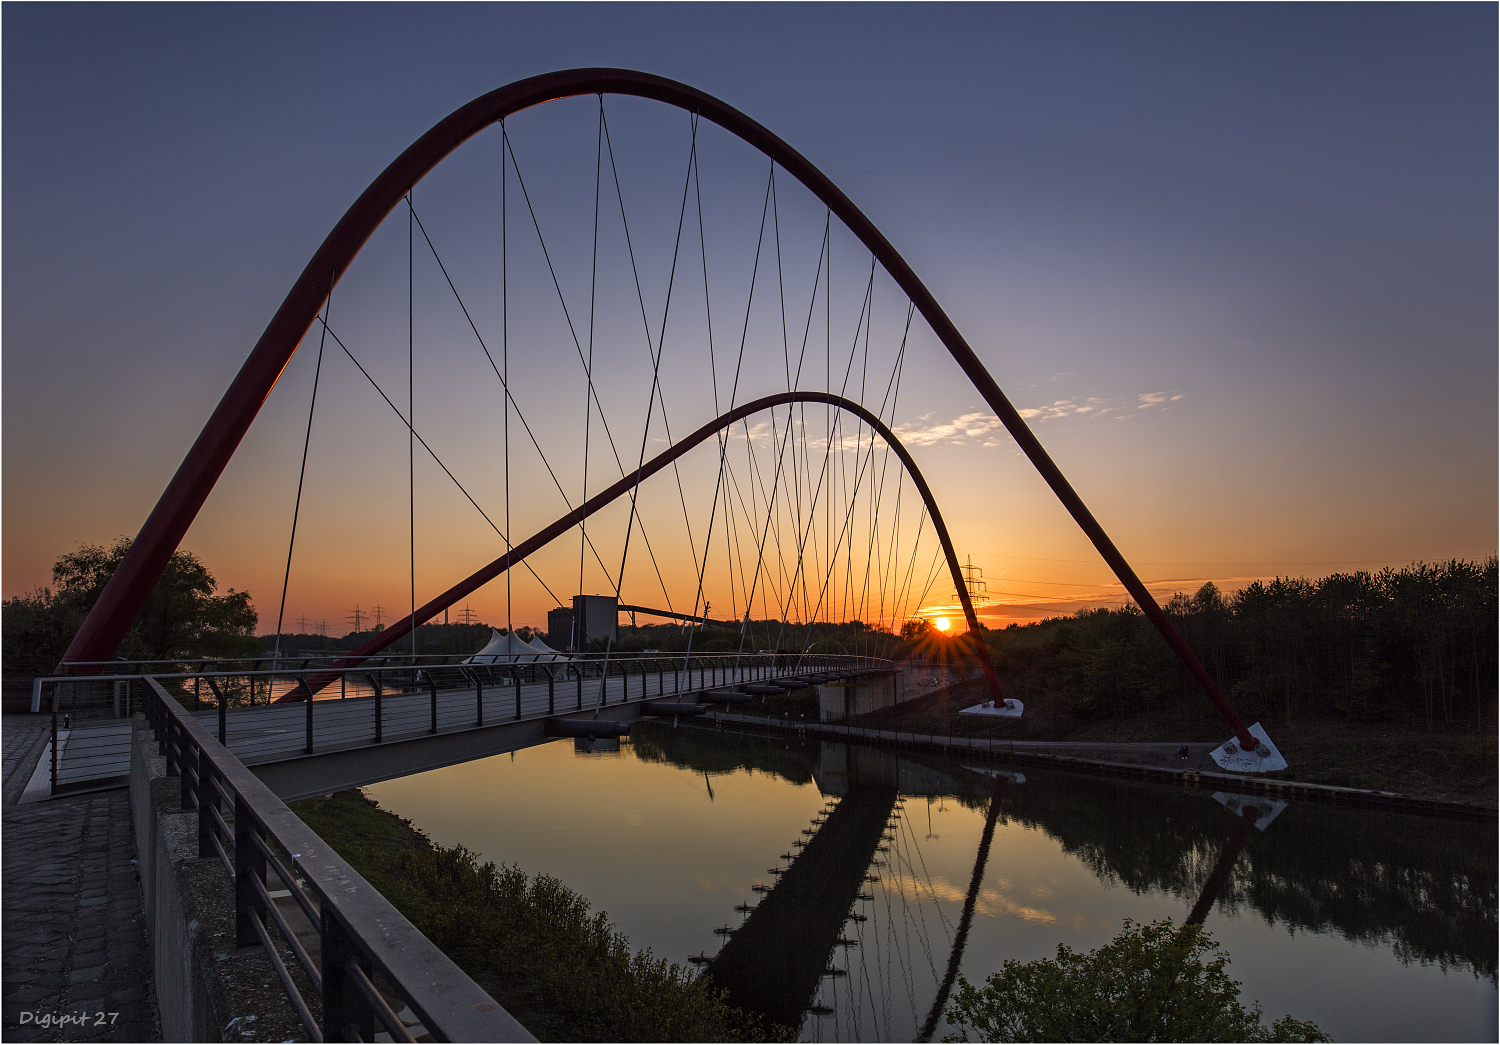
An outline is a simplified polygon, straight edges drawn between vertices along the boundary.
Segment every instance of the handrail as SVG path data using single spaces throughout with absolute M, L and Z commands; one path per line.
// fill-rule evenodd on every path
M 430 941 L 188 713 L 154 676 L 147 676 L 146 709 L 171 775 L 182 775 L 185 806 L 199 811 L 200 856 L 228 859 L 227 843 L 232 841 L 238 945 L 261 943 L 314 1040 L 372 1040 L 377 1021 L 394 1036 L 406 1034 L 399 1021 L 390 1027 L 390 1010 L 371 988 L 371 969 L 379 972 L 438 1041 L 535 1042 L 535 1038 Z M 264 878 L 269 866 L 306 912 L 314 905 L 319 910 L 321 1026 L 316 1025 L 270 938 L 261 912 L 269 914 L 279 934 L 286 932 L 283 914 L 269 900 Z M 231 837 L 219 808 L 222 803 L 235 811 Z M 273 855 L 273 845 L 291 857 L 289 873 Z
M 264 663 L 271 658 L 243 661 L 194 658 L 109 663 L 144 665 L 198 663 L 205 666 L 195 671 L 151 671 L 148 675 L 162 680 L 233 677 L 251 679 L 286 677 L 299 678 L 299 672 L 314 672 L 368 675 L 379 673 L 394 675 L 440 668 L 456 669 L 511 668 L 574 667 L 589 668 L 623 660 L 664 662 L 669 659 L 658 653 L 637 652 L 616 654 L 569 654 L 559 658 L 490 663 L 466 663 L 462 660 L 448 660 L 441 663 L 412 664 L 408 663 L 340 668 L 330 666 L 301 668 L 286 667 L 248 670 L 231 666 L 240 663 Z M 111 681 L 135 681 L 148 673 L 102 675 L 55 675 L 34 678 L 31 707 L 33 713 L 40 713 L 43 684 L 86 684 Z M 701 667 L 703 661 L 725 662 L 731 659 L 761 664 L 805 660 L 808 654 L 788 653 L 765 653 L 747 654 L 694 652 L 689 659 Z M 814 654 L 819 658 L 857 666 L 895 666 L 896 662 L 880 657 L 849 654 Z
M 73 667 L 186 664 L 216 665 L 258 663 L 284 664 L 296 660 L 340 659 L 351 655 L 351 651 L 334 650 L 282 655 L 278 657 L 211 657 L 181 656 L 126 660 L 63 662 L 64 666 Z M 669 660 L 683 655 L 685 651 L 644 650 L 632 651 L 614 649 L 609 653 L 556 651 L 552 654 L 536 653 L 535 658 L 543 662 L 577 660 L 662 659 Z M 366 660 L 401 661 L 386 668 L 437 666 L 454 666 L 465 663 L 478 653 L 418 654 L 414 660 L 411 654 L 378 653 L 367 655 Z M 794 659 L 805 656 L 829 656 L 859 659 L 883 659 L 872 654 L 818 653 L 794 649 L 778 651 L 734 652 L 693 650 L 692 658 L 766 658 L 779 657 Z M 56 676 L 73 679 L 102 679 L 109 676 L 88 674 Z M 285 667 L 281 671 L 313 669 Z M 533 654 L 514 654 L 518 657 L 531 657 Z M 129 677 L 138 677 L 141 672 L 134 672 Z

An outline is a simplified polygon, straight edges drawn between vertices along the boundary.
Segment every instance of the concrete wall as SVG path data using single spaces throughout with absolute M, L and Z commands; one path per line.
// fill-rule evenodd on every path
M 847 683 L 829 684 L 816 687 L 819 702 L 820 720 L 826 722 L 838 722 L 850 717 L 865 714 L 900 702 L 900 676 L 889 676 L 883 675 Z
M 830 685 L 817 687 L 818 691 L 821 722 L 836 722 L 925 696 L 953 683 L 978 676 L 979 668 L 950 664 L 936 664 L 912 661 L 903 665 L 895 676 L 879 676 L 848 685 Z
M 261 946 L 235 947 L 233 888 L 230 876 L 216 857 L 204 860 L 197 857 L 197 811 L 180 809 L 180 780 L 166 777 L 166 766 L 143 716 L 135 717 L 130 774 L 130 799 L 163 1041 L 201 1042 L 307 1040 L 306 1032 L 286 996 Z M 283 961 L 292 964 L 290 952 L 283 949 Z

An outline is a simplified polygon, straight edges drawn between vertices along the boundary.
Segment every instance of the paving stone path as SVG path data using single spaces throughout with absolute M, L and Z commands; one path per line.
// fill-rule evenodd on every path
M 16 804 L 48 740 L 47 724 L 27 715 L 5 715 L 0 728 L 0 759 L 3 763 L 3 801 L 0 813 L 3 847 L 3 920 L 0 924 L 0 948 L 3 952 L 3 1021 L 0 1036 L 5 1041 L 160 1041 L 128 794 L 122 789 L 21 805 Z

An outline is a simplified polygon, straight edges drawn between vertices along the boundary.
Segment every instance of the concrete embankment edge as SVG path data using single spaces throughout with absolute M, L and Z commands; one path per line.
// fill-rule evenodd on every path
M 683 723 L 690 728 L 721 728 L 730 726 L 744 732 L 783 736 L 788 735 L 925 752 L 949 757 L 976 758 L 1016 765 L 1146 780 L 1175 786 L 1360 808 L 1381 809 L 1462 820 L 1495 822 L 1497 809 L 1465 803 L 1412 797 L 1391 793 L 1188 769 L 1174 769 L 1026 750 L 1024 743 L 931 735 L 813 723 L 784 723 L 760 717 L 725 714 Z
M 133 731 L 129 790 L 143 893 L 146 926 L 164 1041 L 202 1042 L 306 1040 L 306 1032 L 281 987 L 273 968 L 260 947 L 236 948 L 232 879 L 217 858 L 198 858 L 197 811 L 180 807 L 180 779 L 166 776 L 166 759 L 156 755 L 153 734 L 139 714 Z

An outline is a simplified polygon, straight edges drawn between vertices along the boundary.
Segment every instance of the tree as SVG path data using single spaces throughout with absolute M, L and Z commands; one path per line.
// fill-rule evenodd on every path
M 216 579 L 197 556 L 185 550 L 174 553 L 118 650 L 125 659 L 162 659 L 187 655 L 230 656 L 254 655 L 260 650 L 254 634 L 258 619 L 248 592 L 232 590 L 218 596 Z M 56 665 L 131 545 L 130 537 L 121 537 L 110 548 L 87 544 L 58 558 L 52 569 L 55 589 L 42 588 L 4 602 L 4 655 L 8 671 L 48 672 Z
M 50 674 L 57 664 L 83 619 L 83 615 L 62 604 L 50 588 L 40 587 L 28 593 L 4 600 L 0 621 L 3 625 L 3 653 L 4 669 L 7 677 L 33 677 Z
M 1224 971 L 1230 958 L 1199 925 L 1177 927 L 1168 919 L 1141 926 L 1126 919 L 1123 931 L 1107 944 L 1084 955 L 1059 944 L 1056 960 L 1041 959 L 1026 963 L 1010 960 L 978 988 L 963 977 L 946 1016 L 959 1031 L 943 1040 L 966 1043 L 971 1029 L 985 1042 L 1055 1041 L 1059 1042 L 1100 1041 L 1330 1041 L 1313 1023 L 1283 1017 L 1267 1029 L 1258 1004 L 1247 1010 L 1238 998 L 1240 985 Z
M 900 634 L 903 641 L 912 645 L 916 645 L 930 639 L 934 630 L 930 621 L 925 618 L 912 618 L 903 623 Z

